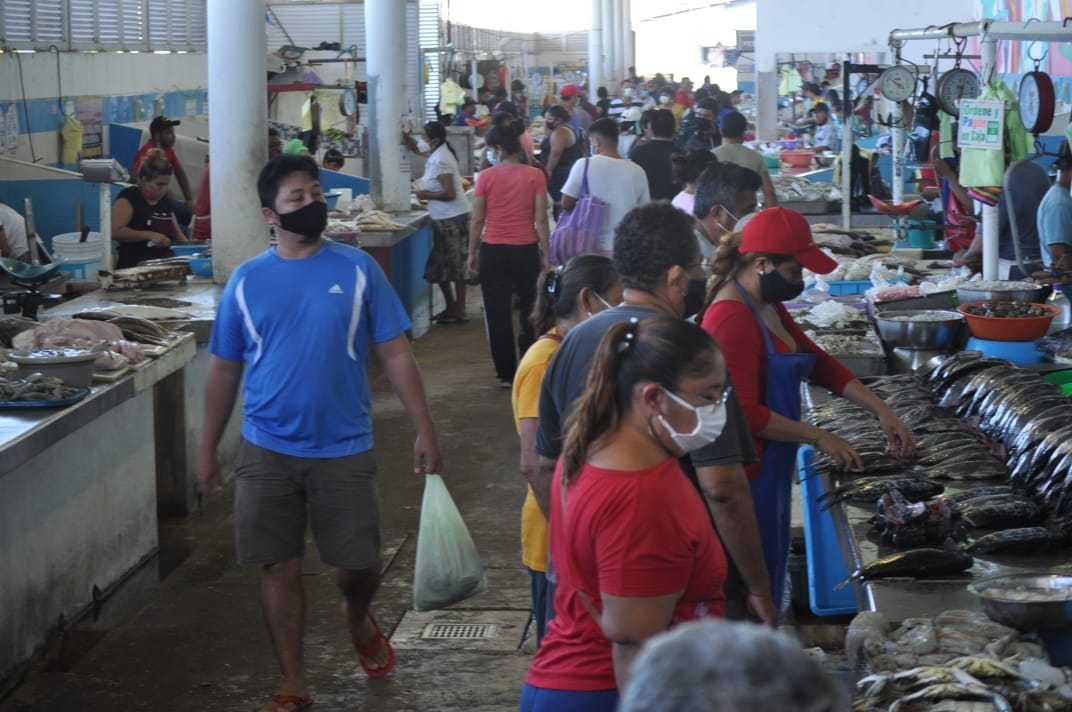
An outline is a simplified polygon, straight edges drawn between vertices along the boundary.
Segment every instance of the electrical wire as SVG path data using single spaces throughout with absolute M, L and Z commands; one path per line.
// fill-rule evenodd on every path
M 32 136 L 32 132 L 30 124 L 27 97 L 25 86 L 23 70 L 20 53 L 9 48 L 5 50 L 14 55 L 17 63 L 22 101 L 22 106 L 25 119 L 26 131 L 31 155 L 32 163 L 37 163 L 39 159 L 36 156 Z

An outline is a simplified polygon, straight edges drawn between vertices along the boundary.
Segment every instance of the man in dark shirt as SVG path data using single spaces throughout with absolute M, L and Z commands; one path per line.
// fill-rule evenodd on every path
M 675 127 L 675 120 L 672 112 L 666 109 L 651 109 L 644 113 L 648 119 L 646 130 L 650 132 L 650 140 L 635 146 L 629 155 L 630 159 L 642 167 L 647 177 L 652 200 L 671 200 L 682 188 L 674 183 L 673 173 L 672 156 L 677 149 L 673 142 Z
M 615 265 L 624 284 L 623 303 L 583 321 L 571 330 L 555 354 L 541 384 L 536 451 L 541 458 L 540 481 L 534 489 L 538 503 L 548 513 L 550 484 L 561 449 L 563 427 L 574 401 L 582 393 L 592 358 L 604 333 L 615 324 L 632 318 L 643 319 L 670 314 L 682 319 L 702 311 L 707 273 L 702 267 L 700 250 L 692 231 L 692 218 L 667 203 L 651 203 L 632 209 L 616 227 L 613 252 Z M 716 442 L 690 454 L 686 471 L 703 495 L 723 544 L 740 575 L 745 591 L 726 591 L 731 604 L 736 597 L 736 613 L 743 616 L 745 604 L 760 620 L 773 625 L 777 619 L 761 548 L 749 484 L 742 464 L 755 461 L 755 454 L 740 404 L 732 390 L 727 404 L 727 423 Z

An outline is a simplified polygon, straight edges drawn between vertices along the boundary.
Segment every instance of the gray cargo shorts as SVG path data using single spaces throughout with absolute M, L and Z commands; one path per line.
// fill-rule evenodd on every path
M 236 485 L 235 506 L 237 559 L 242 565 L 266 565 L 303 557 L 307 520 L 311 523 L 313 538 L 322 562 L 343 570 L 379 569 L 380 564 L 379 504 L 376 483 L 376 465 L 371 451 L 338 458 L 307 458 L 284 455 L 256 446 L 242 438 L 236 457 Z

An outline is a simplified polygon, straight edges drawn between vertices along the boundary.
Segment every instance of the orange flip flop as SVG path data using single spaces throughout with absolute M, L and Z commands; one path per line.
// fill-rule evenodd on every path
M 370 667 L 363 658 L 359 657 L 359 663 L 366 673 L 373 678 L 381 678 L 390 673 L 394 666 L 396 657 L 394 648 L 384 634 L 373 615 L 369 611 L 368 618 L 373 624 L 376 631 L 376 636 L 371 642 L 365 645 L 353 645 L 356 651 L 361 657 L 374 658 L 381 645 L 386 646 L 388 653 L 388 660 L 382 667 L 376 668 Z

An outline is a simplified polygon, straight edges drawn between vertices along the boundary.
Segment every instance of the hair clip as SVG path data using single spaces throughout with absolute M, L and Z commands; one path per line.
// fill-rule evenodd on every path
M 558 290 L 559 281 L 564 270 L 564 266 L 560 265 L 550 272 L 547 278 L 545 286 L 545 290 L 548 295 L 555 295 Z
M 631 317 L 628 322 L 628 325 L 622 336 L 622 341 L 619 346 L 619 352 L 629 349 L 635 344 L 639 328 L 639 319 L 635 317 Z

